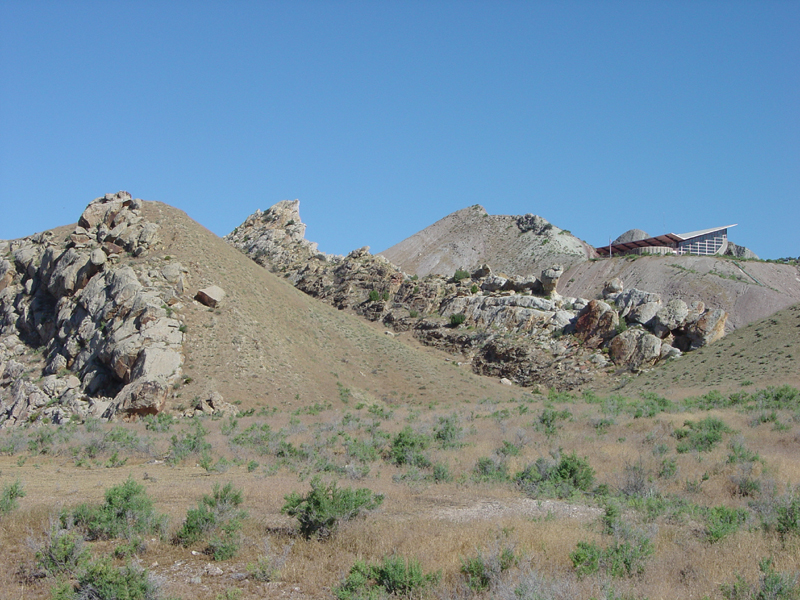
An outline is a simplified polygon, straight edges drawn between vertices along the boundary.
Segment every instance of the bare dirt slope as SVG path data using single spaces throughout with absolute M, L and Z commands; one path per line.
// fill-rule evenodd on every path
M 367 402 L 388 402 L 398 399 L 427 402 L 444 398 L 474 398 L 487 395 L 510 394 L 508 388 L 456 366 L 442 352 L 421 348 L 414 340 L 386 335 L 383 329 L 317 301 L 272 274 L 178 210 L 162 203 L 146 202 L 145 215 L 159 224 L 164 247 L 158 251 L 162 260 L 178 260 L 188 271 L 187 297 L 211 283 L 220 286 L 228 293 L 221 307 L 212 310 L 186 297 L 179 312 L 186 325 L 184 374 L 192 380 L 177 391 L 173 403 L 189 406 L 199 396 L 207 397 L 210 391 L 219 391 L 228 402 L 241 402 L 240 408 L 283 405 L 300 407 L 337 400 L 345 387 L 356 397 Z
M 800 269 L 796 266 L 755 261 L 742 261 L 729 258 L 689 256 L 640 256 L 597 260 L 575 265 L 560 278 L 558 290 L 562 295 L 589 298 L 599 297 L 606 281 L 618 276 L 623 282 L 625 289 L 636 288 L 660 294 L 664 302 L 674 298 L 703 300 L 707 307 L 723 309 L 729 313 L 727 328 L 731 330 L 766 317 L 779 310 L 800 302 Z
M 800 388 L 800 303 L 777 312 L 766 318 L 740 328 L 715 343 L 671 361 L 637 377 L 620 390 L 623 395 L 634 397 L 641 392 L 653 392 L 671 399 L 680 399 L 688 396 L 705 394 L 713 389 L 725 393 L 740 390 L 750 391 L 771 386 L 789 385 Z
M 406 273 L 424 276 L 428 274 L 451 275 L 458 269 L 471 270 L 488 263 L 495 272 L 519 275 L 539 275 L 542 270 L 557 264 L 568 266 L 584 261 L 594 253 L 591 248 L 566 230 L 562 230 L 542 219 L 529 214 L 524 217 L 500 215 L 490 215 L 479 204 L 454 212 L 403 241 L 380 253 Z

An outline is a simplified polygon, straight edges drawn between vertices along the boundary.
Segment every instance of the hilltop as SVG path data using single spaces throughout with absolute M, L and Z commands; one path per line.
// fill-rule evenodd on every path
M 379 253 L 404 271 L 422 277 L 429 274 L 450 276 L 458 269 L 473 270 L 483 264 L 489 264 L 496 272 L 519 276 L 538 275 L 542 270 L 557 264 L 567 267 L 583 262 L 595 255 L 592 247 L 575 237 L 567 230 L 561 229 L 539 216 L 530 214 L 519 216 L 489 215 L 481 205 L 473 205 L 450 214 L 399 243 Z

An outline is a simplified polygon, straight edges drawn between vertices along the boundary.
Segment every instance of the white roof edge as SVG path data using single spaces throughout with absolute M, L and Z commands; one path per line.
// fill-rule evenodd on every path
M 686 233 L 678 234 L 672 234 L 680 238 L 684 241 L 710 233 L 724 229 L 731 228 L 737 226 L 737 224 L 728 225 L 701 230 Z

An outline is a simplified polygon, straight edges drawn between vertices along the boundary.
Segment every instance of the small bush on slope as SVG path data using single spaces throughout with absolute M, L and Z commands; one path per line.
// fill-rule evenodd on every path
M 383 502 L 383 496 L 365 488 L 355 489 L 349 488 L 338 488 L 334 482 L 326 486 L 318 475 L 311 480 L 311 491 L 305 495 L 294 492 L 284 497 L 286 501 L 280 512 L 298 518 L 301 534 L 307 538 L 323 538 L 333 534 L 340 522 L 353 520 L 367 511 L 376 509 Z

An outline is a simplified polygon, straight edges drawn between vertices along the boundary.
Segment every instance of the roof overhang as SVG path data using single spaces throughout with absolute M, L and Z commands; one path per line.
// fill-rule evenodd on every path
M 656 247 L 675 247 L 677 243 L 685 240 L 672 232 L 664 235 L 634 241 L 614 244 L 607 246 L 596 247 L 596 251 L 601 255 L 606 256 L 617 253 L 622 254 L 639 248 Z

